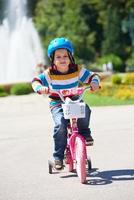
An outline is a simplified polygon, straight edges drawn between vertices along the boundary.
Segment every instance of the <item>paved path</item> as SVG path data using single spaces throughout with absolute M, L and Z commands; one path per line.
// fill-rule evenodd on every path
M 114 200 L 118 199 L 125 200 L 134 200 L 134 106 L 102 107 L 93 107 L 91 125 L 95 141 L 95 145 L 87 150 L 92 157 L 93 171 L 88 176 L 88 183 L 85 185 L 80 184 L 78 179 L 75 174 L 68 173 L 65 169 L 62 173 L 49 175 L 48 172 L 47 160 L 51 158 L 52 153 L 53 143 L 51 134 L 52 128 L 51 116 L 48 108 L 47 99 L 39 95 L 31 94 L 32 95 L 0 98 L 0 200 L 83 200 L 91 199 L 94 200 Z

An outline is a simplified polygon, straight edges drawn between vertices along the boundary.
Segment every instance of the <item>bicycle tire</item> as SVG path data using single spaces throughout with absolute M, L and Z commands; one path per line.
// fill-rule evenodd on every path
M 86 155 L 84 143 L 80 137 L 76 137 L 75 144 L 75 151 L 76 167 L 76 171 L 81 183 L 85 183 L 86 181 Z

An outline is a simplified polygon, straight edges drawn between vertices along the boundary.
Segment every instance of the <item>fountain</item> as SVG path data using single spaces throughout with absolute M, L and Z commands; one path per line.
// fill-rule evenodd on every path
M 8 13 L 6 18 L 3 21 L 2 25 L 0 25 L 0 84 L 6 84 L 22 82 L 30 82 L 32 79 L 35 73 L 36 69 L 36 65 L 40 63 L 44 65 L 45 61 L 41 44 L 39 36 L 35 28 L 31 18 L 26 17 L 26 9 L 27 1 L 25 0 L 8 0 L 7 3 L 7 9 Z

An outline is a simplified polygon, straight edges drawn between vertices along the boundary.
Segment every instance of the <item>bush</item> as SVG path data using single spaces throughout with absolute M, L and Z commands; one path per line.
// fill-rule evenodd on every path
M 126 61 L 126 67 L 127 65 L 126 70 L 128 72 L 134 72 L 134 53 L 132 53 L 131 57 L 127 59 L 129 60 Z
M 127 73 L 124 77 L 124 84 L 129 85 L 134 85 L 134 73 Z
M 134 88 L 125 87 L 121 87 L 115 92 L 114 97 L 124 100 L 131 99 L 133 99 L 134 101 Z
M 95 93 L 99 94 L 97 95 L 106 96 L 113 96 L 113 95 L 115 88 L 116 87 L 112 87 L 114 86 L 107 84 L 109 85 L 105 84 L 101 84 L 101 89 Z
M 9 95 L 5 92 L 1 92 L 0 95 L 0 97 L 5 97 Z
M 3 86 L 0 86 L 0 97 L 4 97 L 8 95 L 8 94 L 5 90 Z
M 6 92 L 5 91 L 3 86 L 0 86 L 0 93 Z
M 117 74 L 115 75 L 113 75 L 112 78 L 112 82 L 113 84 L 117 84 L 118 85 L 122 83 L 122 77 Z
M 30 84 L 26 83 L 19 83 L 21 84 L 16 84 L 11 87 L 10 93 L 14 95 L 21 95 L 28 94 L 32 92 L 32 88 Z
M 134 100 L 134 86 L 122 85 L 113 85 L 115 86 L 110 85 L 106 85 L 104 84 L 99 92 L 96 93 L 100 95 L 100 96 L 104 96 L 113 97 L 120 99 L 129 99 Z

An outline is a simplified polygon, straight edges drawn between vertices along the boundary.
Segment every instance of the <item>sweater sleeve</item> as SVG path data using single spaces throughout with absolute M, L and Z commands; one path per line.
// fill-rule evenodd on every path
M 81 68 L 79 75 L 79 80 L 83 83 L 90 84 L 92 82 L 99 84 L 100 82 L 99 75 L 91 71 L 86 69 L 87 68 Z
M 48 81 L 45 73 L 42 73 L 37 76 L 33 78 L 32 83 L 32 87 L 35 92 L 38 92 L 39 90 L 42 86 L 49 87 L 49 82 Z

